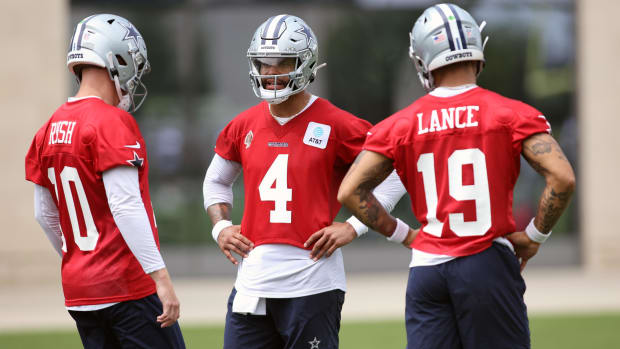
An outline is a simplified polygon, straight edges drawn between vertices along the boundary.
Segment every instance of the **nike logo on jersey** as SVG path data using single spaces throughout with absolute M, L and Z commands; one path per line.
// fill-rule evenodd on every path
M 321 149 L 325 149 L 327 145 L 329 139 L 329 135 L 331 131 L 331 126 L 323 124 L 313 122 L 309 122 L 308 126 L 303 139 L 303 143 L 310 146 L 319 148 Z
M 135 145 L 125 145 L 124 147 L 135 149 L 140 149 L 141 147 L 140 143 L 137 140 Z
M 418 123 L 418 135 L 432 132 L 436 132 L 455 128 L 478 127 L 477 114 L 479 110 L 479 106 L 461 106 L 457 107 L 451 107 L 446 109 L 432 110 L 430 116 L 423 113 L 417 113 Z M 441 112 L 441 123 L 439 115 Z
M 548 127 L 546 131 L 551 134 L 552 133 L 551 131 L 551 127 L 550 123 L 549 123 L 544 115 L 538 115 L 538 118 L 540 118 L 544 120 L 545 120 L 547 127 Z

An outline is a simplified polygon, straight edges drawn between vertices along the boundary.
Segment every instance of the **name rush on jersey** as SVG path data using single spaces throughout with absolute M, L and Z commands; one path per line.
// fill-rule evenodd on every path
M 479 110 L 479 106 L 475 105 L 470 106 L 462 106 L 446 108 L 431 111 L 430 116 L 422 113 L 417 113 L 418 125 L 418 135 L 430 132 L 436 132 L 455 128 L 478 127 L 477 114 Z M 441 113 L 442 122 L 439 121 L 439 113 Z M 428 119 L 430 117 L 430 122 L 424 119 Z M 477 121 L 473 121 L 475 117 Z M 424 125 L 430 125 L 425 127 Z
M 48 144 L 71 144 L 72 142 L 73 131 L 75 127 L 76 123 L 75 121 L 60 121 L 51 123 L 50 128 L 50 132 Z

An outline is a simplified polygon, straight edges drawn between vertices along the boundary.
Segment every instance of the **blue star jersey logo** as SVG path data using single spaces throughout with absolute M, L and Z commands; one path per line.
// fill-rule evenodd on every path
M 123 40 L 127 40 L 132 39 L 137 47 L 138 47 L 138 38 L 142 38 L 141 36 L 132 24 L 128 23 L 124 23 L 120 21 L 119 22 L 127 31 L 123 39 Z
M 128 163 L 135 167 L 140 167 L 143 165 L 144 159 L 139 157 L 137 153 L 135 151 L 133 152 L 134 158 L 130 160 L 126 160 Z
M 307 47 L 310 47 L 311 43 L 313 39 L 312 35 L 310 31 L 307 27 L 302 25 L 303 26 L 294 32 L 296 32 L 301 34 L 305 36 L 306 38 L 307 43 Z

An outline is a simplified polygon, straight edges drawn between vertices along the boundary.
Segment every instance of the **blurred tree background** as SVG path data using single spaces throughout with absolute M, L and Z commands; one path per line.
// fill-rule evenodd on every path
M 147 141 L 151 167 L 151 192 L 162 244 L 212 244 L 210 223 L 203 209 L 202 186 L 204 174 L 213 155 L 213 147 L 218 133 L 237 113 L 258 102 L 249 86 L 245 54 L 251 35 L 259 24 L 270 16 L 279 13 L 291 13 L 304 18 L 317 34 L 320 48 L 320 61 L 328 61 L 328 67 L 320 71 L 311 91 L 344 109 L 375 124 L 424 94 L 408 55 L 409 39 L 408 34 L 417 18 L 430 1 L 276 1 L 260 2 L 232 0 L 71 0 L 72 18 L 69 30 L 82 18 L 94 13 L 114 12 L 131 20 L 145 38 L 153 71 L 144 80 L 150 92 L 146 103 L 135 115 Z M 497 0 L 457 1 L 460 6 L 469 10 L 477 20 L 490 20 L 482 35 L 491 37 L 485 51 L 486 65 L 479 79 L 479 85 L 530 104 L 545 114 L 553 126 L 554 134 L 577 169 L 574 64 L 574 4 L 572 0 L 530 1 L 510 2 Z M 543 180 L 523 161 L 522 174 L 515 190 L 514 211 L 518 229 L 523 229 L 535 212 L 538 196 L 544 184 Z M 576 197 L 554 232 L 575 235 L 579 226 L 576 206 L 580 200 Z M 243 211 L 243 185 L 241 177 L 234 186 L 235 202 L 232 221 L 240 222 Z M 404 198 L 393 213 L 416 226 L 408 200 Z M 377 239 L 377 234 L 368 234 L 365 239 Z M 338 220 L 346 219 L 346 212 L 341 212 Z

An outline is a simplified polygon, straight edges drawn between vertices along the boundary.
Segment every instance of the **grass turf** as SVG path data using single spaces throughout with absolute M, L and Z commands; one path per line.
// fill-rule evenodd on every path
M 584 349 L 604 349 L 620 347 L 620 312 L 611 314 L 589 315 L 536 316 L 530 317 L 530 326 L 532 334 L 532 348 L 537 349 Z M 404 325 L 403 321 L 380 321 L 378 322 L 347 322 L 343 323 L 340 334 L 340 347 L 344 349 L 379 349 L 404 348 L 406 343 Z M 0 333 L 0 348 L 18 348 L 22 349 L 39 348 L 58 348 L 69 349 L 82 347 L 77 331 L 33 331 L 26 332 Z M 186 342 L 188 348 L 222 348 L 223 327 L 200 327 L 184 326 L 183 331 Z

